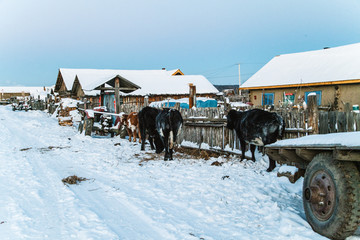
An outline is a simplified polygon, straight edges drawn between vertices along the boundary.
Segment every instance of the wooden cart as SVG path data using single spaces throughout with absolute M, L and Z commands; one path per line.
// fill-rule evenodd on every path
M 303 203 L 306 217 L 313 230 L 331 239 L 344 239 L 349 236 L 353 235 L 360 225 L 360 132 L 353 133 L 341 133 L 321 135 L 313 135 L 301 138 L 285 140 L 266 146 L 266 152 L 269 157 L 282 164 L 293 165 L 305 171 L 303 186 Z M 339 142 L 334 142 L 336 138 L 336 134 L 354 134 L 358 137 L 355 144 L 347 145 L 341 144 L 341 139 L 339 136 Z M 313 141 L 317 136 L 320 140 L 325 139 L 323 143 L 309 144 L 306 138 L 312 138 Z M 326 142 L 327 135 L 333 142 L 329 143 Z M 355 140 L 354 135 L 347 135 Z M 344 139 L 344 135 L 340 136 Z

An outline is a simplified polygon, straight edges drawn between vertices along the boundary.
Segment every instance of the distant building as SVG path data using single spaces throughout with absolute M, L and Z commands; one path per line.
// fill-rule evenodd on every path
M 11 98 L 27 98 L 32 97 L 37 99 L 39 98 L 44 99 L 47 95 L 52 93 L 53 89 L 53 87 L 28 87 L 24 86 L 8 87 L 1 87 L 0 85 L 0 99 L 3 100 L 7 100 Z
M 330 107 L 333 109 L 342 109 L 344 103 L 356 104 L 360 104 L 360 43 L 331 48 L 327 48 L 320 50 L 281 55 L 275 57 L 256 73 L 240 86 L 240 90 L 248 90 L 250 100 L 255 106 L 266 105 L 291 104 L 301 104 L 304 100 L 306 103 L 308 94 L 315 92 L 317 96 L 318 105 Z

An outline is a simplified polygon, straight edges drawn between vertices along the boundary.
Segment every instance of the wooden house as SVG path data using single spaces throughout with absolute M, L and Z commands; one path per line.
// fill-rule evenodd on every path
M 275 57 L 256 73 L 240 86 L 240 90 L 248 90 L 250 100 L 255 106 L 274 105 L 276 106 L 285 104 L 296 106 L 306 102 L 308 94 L 316 92 L 318 105 L 336 110 L 343 110 L 345 102 L 354 105 L 360 103 L 360 43 L 332 48 L 325 48 L 320 50 L 280 55 Z
M 200 75 L 167 75 L 146 77 L 138 76 L 124 76 L 127 78 L 140 87 L 140 88 L 134 91 L 127 93 L 122 93 L 123 102 L 125 103 L 139 105 L 143 104 L 146 97 L 149 103 L 156 101 L 162 101 L 168 99 L 179 99 L 189 97 L 190 86 L 193 86 L 193 89 L 196 89 L 196 97 L 204 97 L 215 98 L 217 93 L 219 92 L 204 76 Z
M 178 69 L 168 71 L 164 69 L 160 70 L 119 70 L 85 69 L 60 69 L 57 82 L 59 91 L 66 88 L 66 96 L 70 96 L 82 100 L 85 98 L 93 103 L 97 103 L 102 106 L 106 106 L 112 111 L 116 112 L 114 103 L 117 92 L 119 95 L 119 103 L 126 104 L 142 105 L 147 97 L 150 102 L 164 100 L 170 98 L 178 99 L 189 96 L 189 84 L 194 84 L 197 88 L 196 90 L 197 96 L 214 97 L 218 91 L 206 78 L 200 75 L 185 75 Z M 70 76 L 72 72 L 74 79 L 71 89 L 67 85 L 64 76 Z
M 77 69 L 60 68 L 58 72 L 57 80 L 55 85 L 54 92 L 59 94 L 60 97 L 71 97 L 71 92 L 73 84 L 74 83 L 77 71 L 76 72 Z

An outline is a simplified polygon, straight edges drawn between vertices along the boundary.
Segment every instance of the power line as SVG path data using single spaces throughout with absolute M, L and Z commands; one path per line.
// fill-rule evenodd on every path
M 234 77 L 238 77 L 238 75 L 229 75 L 225 76 L 214 76 L 206 77 L 210 79 L 219 78 L 225 78 Z M 245 74 L 241 74 L 241 76 L 250 76 L 254 74 L 255 73 L 249 73 Z

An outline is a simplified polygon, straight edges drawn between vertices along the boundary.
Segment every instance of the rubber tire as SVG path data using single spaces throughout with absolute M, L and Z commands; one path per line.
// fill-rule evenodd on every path
M 316 155 L 307 167 L 303 184 L 303 204 L 307 220 L 315 232 L 316 232 L 331 239 L 344 239 L 349 236 L 353 235 L 359 226 L 360 222 L 360 174 L 356 166 L 353 162 L 338 161 L 333 159 L 331 153 L 321 153 Z M 334 211 L 330 217 L 330 218 L 324 221 L 319 220 L 313 213 L 310 206 L 311 205 L 305 198 L 305 190 L 308 186 L 313 175 L 320 170 L 322 170 L 328 173 L 335 185 L 335 202 Z

